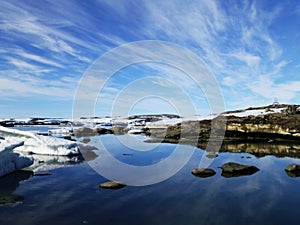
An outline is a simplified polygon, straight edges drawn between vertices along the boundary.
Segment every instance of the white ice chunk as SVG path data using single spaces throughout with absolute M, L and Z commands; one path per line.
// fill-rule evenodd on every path
M 63 155 L 67 156 L 72 155 L 76 155 L 80 154 L 79 145 L 75 142 L 63 139 L 53 137 L 38 135 L 31 132 L 11 129 L 4 127 L 0 127 L 0 135 L 4 135 L 7 141 L 11 143 L 20 141 L 24 141 L 24 145 L 16 149 L 20 152 L 49 155 Z
M 24 168 L 29 166 L 33 164 L 33 158 L 28 157 L 20 156 L 19 152 L 18 154 L 12 151 L 16 148 L 24 145 L 24 141 L 14 143 L 10 143 L 6 141 L 0 143 L 0 176 L 4 176 L 5 175 Z

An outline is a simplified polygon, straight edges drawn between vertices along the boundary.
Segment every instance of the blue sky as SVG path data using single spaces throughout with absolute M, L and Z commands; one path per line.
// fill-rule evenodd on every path
M 38 116 L 61 117 L 71 117 L 74 97 L 81 78 L 94 61 L 107 52 L 121 45 L 142 40 L 158 40 L 173 43 L 188 49 L 200 57 L 215 77 L 222 92 L 226 110 L 237 109 L 252 106 L 271 104 L 276 96 L 281 103 L 299 104 L 300 90 L 299 72 L 300 68 L 300 4 L 296 1 L 275 1 L 271 0 L 243 1 L 202 0 L 198 1 L 161 1 L 99 0 L 81 1 L 77 0 L 61 1 L 26 1 L 1 1 L 0 16 L 0 61 L 1 65 L 0 78 L 0 118 Z M 96 101 L 95 115 L 102 116 L 110 114 L 110 107 L 115 104 L 116 96 L 123 95 L 124 89 L 128 91 L 118 104 L 126 108 L 127 100 L 132 106 L 129 110 L 131 114 L 140 113 L 161 113 L 176 112 L 172 103 L 183 101 L 178 93 L 178 88 L 184 92 L 195 105 L 198 114 L 210 113 L 211 109 L 204 93 L 188 81 L 183 73 L 167 65 L 151 67 L 140 65 L 122 69 L 111 78 L 103 91 L 104 101 Z M 134 103 L 129 99 L 134 96 L 141 96 L 140 100 Z M 154 88 L 145 93 L 151 82 Z M 166 101 L 163 91 L 169 94 Z M 147 80 L 147 76 L 154 77 L 151 81 Z M 126 88 L 132 84 L 131 89 Z M 154 48 L 153 51 L 161 51 Z

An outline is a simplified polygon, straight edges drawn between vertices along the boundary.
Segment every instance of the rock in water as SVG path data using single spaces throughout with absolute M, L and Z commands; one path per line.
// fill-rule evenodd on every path
M 300 171 L 300 165 L 296 164 L 292 164 L 288 165 L 285 169 L 285 171 L 290 172 Z
M 300 175 L 300 165 L 298 164 L 292 164 L 288 165 L 285 169 L 285 170 L 288 176 L 293 177 L 291 178 L 299 177 Z
M 217 173 L 213 170 L 208 168 L 197 168 L 192 170 L 192 174 L 198 177 L 204 178 L 213 176 Z
M 106 182 L 99 185 L 99 187 L 107 189 L 119 189 L 125 187 L 126 185 L 122 183 L 113 181 L 109 181 L 111 182 Z
M 257 167 L 253 166 L 240 164 L 232 162 L 228 162 L 228 163 L 223 164 L 221 168 L 222 168 L 222 173 L 221 175 L 225 177 L 236 177 L 240 176 L 251 175 L 255 173 L 260 170 Z
M 218 157 L 218 154 L 213 152 L 209 152 L 211 153 L 206 154 L 206 157 L 211 159 L 214 158 Z

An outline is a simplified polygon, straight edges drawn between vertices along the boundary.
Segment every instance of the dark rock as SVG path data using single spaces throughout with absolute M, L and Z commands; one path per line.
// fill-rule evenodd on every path
M 192 170 L 192 174 L 198 177 L 204 178 L 213 176 L 217 173 L 213 170 L 208 168 L 197 168 Z
M 289 176 L 293 178 L 299 177 L 300 175 L 300 165 L 298 164 L 292 164 L 288 165 L 285 169 L 285 170 L 288 176 Z
M 289 105 L 286 110 L 286 115 L 294 115 L 299 113 L 299 106 L 295 105 Z
M 113 131 L 109 129 L 103 128 L 97 128 L 95 131 L 96 133 L 100 135 L 105 134 L 113 134 Z
M 113 181 L 109 181 L 111 182 L 106 182 L 99 185 L 99 187 L 107 189 L 118 189 L 122 188 L 126 186 L 125 184 Z
M 240 164 L 232 162 L 228 162 L 228 163 L 223 164 L 221 168 L 222 168 L 222 173 L 221 175 L 225 177 L 235 177 L 247 175 L 251 175 L 255 173 L 260 170 L 257 167 L 253 166 Z

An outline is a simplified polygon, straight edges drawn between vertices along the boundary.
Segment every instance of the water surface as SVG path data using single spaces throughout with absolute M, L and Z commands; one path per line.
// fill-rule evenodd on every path
M 95 172 L 86 161 L 69 165 L 47 170 L 42 172 L 52 174 L 48 176 L 33 176 L 29 173 L 8 176 L 0 179 L 0 196 L 11 195 L 21 196 L 15 204 L 0 205 L 0 225 L 50 225 L 103 224 L 107 225 L 128 224 L 163 224 L 181 225 L 186 224 L 196 225 L 221 224 L 271 224 L 279 224 L 298 223 L 298 214 L 300 178 L 292 178 L 285 173 L 284 168 L 291 163 L 300 163 L 299 158 L 267 156 L 258 158 L 248 153 L 221 153 L 213 162 L 210 167 L 218 173 L 214 176 L 207 178 L 196 177 L 191 174 L 191 170 L 197 167 L 204 152 L 200 149 L 196 149 L 190 161 L 174 176 L 160 183 L 147 186 L 137 187 L 128 186 L 118 190 L 110 190 L 98 188 L 99 184 L 108 180 Z M 136 151 L 125 146 L 112 135 L 105 135 L 100 137 L 115 157 L 119 160 L 129 164 L 140 166 L 155 163 L 169 156 L 177 145 L 167 144 L 161 144 L 152 150 L 146 151 Z M 221 176 L 220 166 L 224 163 L 231 161 L 257 166 L 261 170 L 250 176 L 227 178 Z M 193 151 L 193 147 L 185 146 L 186 152 Z M 127 141 L 125 136 L 123 141 Z

